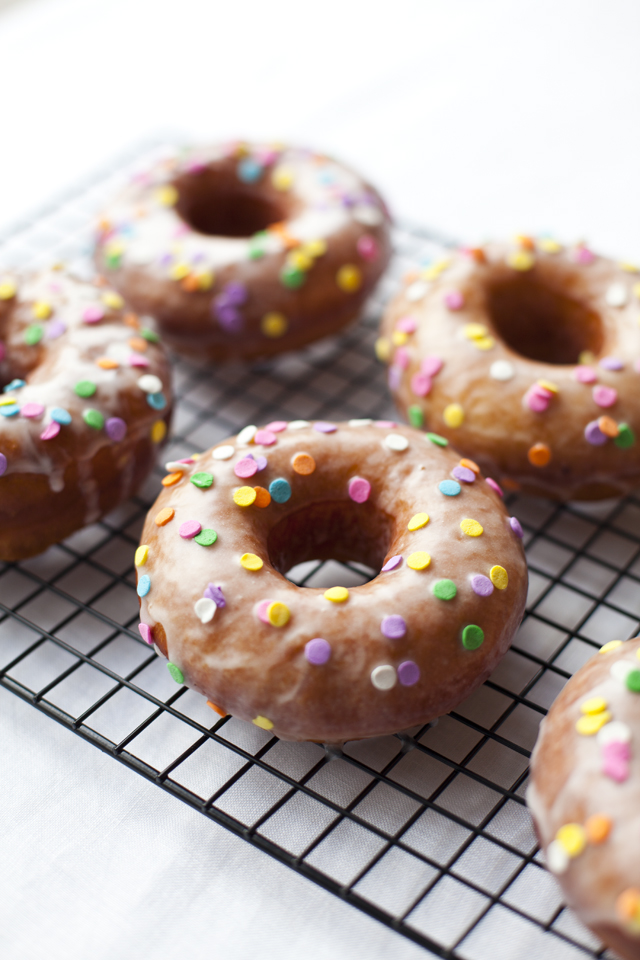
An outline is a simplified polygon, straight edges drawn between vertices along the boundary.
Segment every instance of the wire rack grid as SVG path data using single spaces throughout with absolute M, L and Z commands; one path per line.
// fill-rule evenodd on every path
M 510 651 L 484 686 L 441 721 L 391 737 L 346 744 L 343 749 L 282 742 L 251 724 L 215 717 L 199 695 L 174 683 L 164 664 L 140 639 L 133 558 L 144 516 L 159 490 L 160 466 L 139 494 L 105 518 L 30 561 L 0 564 L 0 683 L 44 713 L 231 831 L 440 957 L 472 960 L 550 957 L 561 959 L 610 956 L 564 905 L 554 879 L 546 872 L 524 801 L 528 760 L 541 718 L 569 676 L 605 641 L 636 635 L 640 616 L 640 498 L 585 505 L 563 505 L 515 496 L 509 505 L 523 526 L 531 579 L 526 616 Z M 176 414 L 164 461 L 206 449 L 248 423 L 293 418 L 393 417 L 382 367 L 375 361 L 373 347 L 381 307 L 402 272 L 441 249 L 442 240 L 421 230 L 397 229 L 393 265 L 359 325 L 302 351 L 249 367 L 236 365 L 214 369 L 175 359 Z M 90 274 L 90 239 L 94 213 L 131 174 L 166 148 L 138 148 L 46 211 L 0 236 L 0 264 L 33 268 L 63 259 L 79 275 Z M 330 561 L 300 564 L 288 576 L 307 586 L 358 585 L 376 573 L 363 566 Z

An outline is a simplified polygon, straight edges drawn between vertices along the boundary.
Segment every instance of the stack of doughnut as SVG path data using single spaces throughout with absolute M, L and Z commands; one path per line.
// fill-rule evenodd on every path
M 342 328 L 359 314 L 364 302 L 390 259 L 389 217 L 378 193 L 354 172 L 326 156 L 303 149 L 261 144 L 234 143 L 184 151 L 143 172 L 103 213 L 97 242 L 96 261 L 100 270 L 138 313 L 153 315 L 167 343 L 179 352 L 216 361 L 256 358 L 299 347 Z

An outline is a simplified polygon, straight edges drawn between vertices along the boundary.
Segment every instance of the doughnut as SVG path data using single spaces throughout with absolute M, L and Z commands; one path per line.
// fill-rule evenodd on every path
M 155 332 L 140 325 L 136 316 L 126 311 L 121 296 L 114 290 L 75 278 L 55 269 L 36 274 L 0 276 L 0 434 L 0 559 L 15 560 L 33 556 L 107 513 L 137 490 L 154 465 L 157 447 L 166 434 L 171 408 L 170 372 L 167 358 Z
M 385 313 L 377 349 L 378 357 L 389 364 L 388 379 L 396 404 L 412 425 L 441 433 L 506 488 L 562 500 L 593 499 L 628 494 L 640 481 L 640 445 L 635 440 L 640 427 L 640 278 L 636 267 L 597 256 L 584 244 L 564 249 L 556 240 L 521 236 L 511 244 L 490 243 L 483 247 L 455 250 L 410 276 Z
M 166 342 L 178 352 L 217 361 L 257 358 L 296 348 L 340 329 L 356 317 L 390 258 L 389 216 L 379 194 L 355 173 L 328 157 L 299 148 L 239 143 L 194 149 L 161 161 L 137 177 L 104 213 L 99 223 L 96 256 L 99 269 L 137 312 L 154 316 Z
M 566 900 L 588 927 L 623 958 L 640 960 L 640 865 L 637 856 L 640 833 L 640 636 L 626 642 L 610 641 L 568 681 L 543 722 L 531 761 L 531 776 L 527 799 L 549 869 L 557 876 Z
M 334 743 L 392 733 L 426 722 L 451 709 L 486 679 L 508 647 L 523 614 L 527 581 L 520 524 L 508 514 L 496 490 L 482 478 L 476 466 L 447 448 L 445 439 L 390 422 L 355 421 L 349 423 L 278 421 L 259 428 L 252 425 L 193 460 L 169 463 L 164 489 L 147 516 L 136 558 L 142 636 L 167 658 L 172 677 L 205 695 L 214 711 L 250 721 L 284 739 Z M 301 561 L 331 559 L 364 563 L 381 571 L 370 582 L 354 587 L 305 588 L 288 581 L 283 574 Z

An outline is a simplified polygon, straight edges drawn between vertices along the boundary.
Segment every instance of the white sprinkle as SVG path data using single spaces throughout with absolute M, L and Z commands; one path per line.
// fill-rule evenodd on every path
M 405 450 L 409 447 L 409 441 L 405 436 L 399 433 L 394 434 L 389 434 L 384 438 L 383 443 L 388 449 L 398 452 L 401 452 Z
M 405 291 L 405 295 L 406 299 L 412 302 L 418 301 L 424 298 L 428 290 L 428 284 L 423 281 L 419 280 L 409 285 Z
M 257 432 L 257 427 L 254 425 L 248 425 L 240 431 L 237 437 L 237 442 L 240 444 L 248 444 L 252 442 L 256 432 Z
M 349 426 L 354 427 L 359 427 L 369 425 L 373 422 L 371 418 L 365 418 L 363 419 L 353 419 L 349 420 Z
M 627 725 L 620 721 L 613 721 L 604 725 L 596 735 L 596 741 L 600 747 L 612 742 L 628 743 L 631 739 L 631 730 Z
M 194 608 L 196 615 L 203 624 L 209 623 L 213 618 L 217 608 L 215 603 L 211 598 L 202 597 L 196 601 Z
M 352 211 L 352 216 L 356 221 L 365 225 L 374 226 L 379 225 L 383 220 L 383 214 L 378 208 L 371 205 L 356 205 Z
M 212 457 L 217 460 L 228 460 L 234 455 L 235 449 L 232 445 L 224 445 L 220 447 L 215 449 L 214 449 L 212 453 Z
M 295 420 L 288 423 L 288 429 L 298 430 L 306 428 L 310 426 L 310 422 L 305 420 Z
M 515 368 L 511 362 L 504 360 L 497 360 L 491 364 L 490 371 L 490 376 L 494 379 L 500 381 L 507 381 L 511 379 L 515 376 Z
M 622 283 L 618 282 L 613 284 L 606 290 L 605 299 L 608 305 L 616 307 L 622 307 L 628 302 L 628 292 L 626 286 Z
M 165 463 L 165 468 L 168 473 L 180 472 L 184 472 L 190 465 L 182 462 L 176 461 L 169 461 Z
M 624 684 L 629 673 L 636 669 L 636 665 L 628 661 L 618 660 L 611 666 L 610 671 L 611 676 L 616 680 Z
M 546 859 L 549 870 L 555 874 L 563 874 L 568 868 L 570 860 L 569 856 L 563 846 L 557 840 L 553 840 L 549 845 L 546 851 Z
M 137 383 L 140 389 L 146 393 L 151 394 L 155 394 L 162 391 L 162 381 L 156 375 L 150 374 L 145 374 L 138 379 Z
M 374 687 L 380 690 L 388 690 L 394 687 L 396 683 L 396 672 L 392 665 L 383 665 L 375 668 L 371 674 L 371 681 Z

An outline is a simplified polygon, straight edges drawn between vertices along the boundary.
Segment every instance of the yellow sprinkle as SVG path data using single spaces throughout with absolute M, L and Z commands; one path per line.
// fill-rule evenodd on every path
M 0 300 L 7 300 L 13 298 L 17 292 L 17 286 L 13 280 L 6 280 L 1 282 L 0 283 Z
M 157 190 L 155 196 L 158 203 L 164 206 L 170 207 L 175 205 L 179 199 L 179 195 L 177 190 L 174 186 L 169 184 L 161 187 Z
M 506 589 L 508 585 L 508 574 L 505 568 L 499 565 L 494 565 L 490 571 L 490 577 L 491 581 L 496 588 L 500 590 Z
M 261 330 L 264 335 L 271 338 L 277 338 L 284 335 L 288 327 L 288 321 L 281 313 L 275 312 L 269 312 L 262 317 L 261 324 Z
M 427 568 L 431 562 L 431 558 L 429 554 L 423 551 L 418 551 L 409 555 L 407 559 L 407 566 L 412 569 L 417 570 L 422 570 Z
M 606 700 L 600 696 L 596 696 L 584 701 L 580 706 L 581 712 L 586 715 L 596 715 L 601 713 L 607 709 L 608 705 Z
M 555 394 L 559 393 L 559 387 L 554 383 L 548 380 L 541 379 L 537 381 L 539 386 Z
M 607 723 L 611 720 L 611 715 L 609 711 L 605 711 L 599 714 L 582 716 L 576 723 L 576 731 L 580 734 L 586 736 L 590 736 L 594 735 Z
M 629 273 L 636 273 L 640 272 L 640 268 L 635 264 L 630 262 L 622 261 L 619 265 L 622 270 Z
M 477 349 L 484 350 L 488 350 L 493 348 L 495 344 L 494 338 L 490 336 L 473 339 L 473 344 Z
M 7 406 L 16 404 L 15 398 L 11 397 L 0 397 L 0 406 Z
M 52 313 L 52 307 L 47 301 L 36 301 L 32 307 L 32 314 L 38 319 L 46 319 L 50 317 Z
M 410 531 L 414 531 L 423 527 L 429 522 L 429 518 L 428 514 L 424 513 L 418 513 L 410 518 L 407 529 Z
M 583 851 L 586 845 L 587 839 L 586 831 L 582 825 L 575 823 L 564 824 L 557 832 L 555 839 L 570 857 L 576 857 Z
M 453 403 L 446 406 L 443 412 L 443 419 L 446 425 L 451 428 L 457 428 L 464 422 L 464 411 L 461 405 L 457 403 Z
M 438 278 L 451 264 L 451 258 L 443 258 L 431 265 L 421 272 L 421 276 L 428 281 L 432 281 Z
M 550 238 L 544 238 L 538 241 L 539 248 L 544 252 L 550 254 L 554 254 L 560 252 L 562 249 L 562 244 L 555 240 Z
M 407 343 L 409 338 L 409 334 L 404 331 L 397 330 L 392 333 L 392 341 L 395 346 L 402 346 Z
M 105 305 L 111 309 L 121 309 L 124 305 L 124 300 L 119 294 L 114 291 L 106 291 L 102 296 L 102 300 Z
M 510 254 L 507 258 L 507 264 L 512 268 L 519 271 L 526 271 L 532 268 L 535 263 L 535 257 L 531 252 L 524 250 L 519 250 Z
M 478 323 L 470 323 L 463 326 L 463 334 L 467 339 L 474 340 L 486 337 L 488 334 L 488 330 L 485 325 Z
M 390 358 L 391 352 L 391 345 L 388 339 L 384 337 L 379 337 L 375 343 L 375 351 L 377 359 L 382 362 L 386 362 Z
M 151 432 L 151 438 L 153 443 L 160 443 L 165 437 L 167 430 L 166 423 L 162 420 L 158 420 L 152 425 Z
M 179 262 L 170 267 L 169 273 L 170 277 L 175 280 L 181 280 L 187 277 L 191 271 L 190 265 L 183 262 Z
M 461 521 L 460 526 L 461 530 L 468 536 L 477 537 L 483 533 L 483 528 L 480 523 L 472 519 L 466 518 Z
M 327 249 L 327 244 L 325 240 L 321 238 L 317 238 L 309 241 L 303 245 L 302 250 L 311 257 L 316 258 L 325 254 Z
M 290 610 L 286 605 L 280 602 L 273 602 L 267 607 L 266 614 L 269 621 L 273 626 L 280 627 L 286 625 L 290 618 Z
M 239 488 L 234 492 L 233 497 L 234 502 L 239 506 L 243 507 L 247 507 L 251 505 L 255 502 L 257 494 L 255 488 L 248 486 L 244 486 Z
M 105 250 L 107 255 L 111 257 L 118 257 L 123 253 L 125 249 L 125 245 L 122 241 L 118 240 L 110 240 L 105 246 Z
M 599 651 L 600 654 L 605 654 L 613 650 L 622 645 L 623 642 L 619 640 L 613 640 L 608 642 L 601 647 Z M 640 647 L 639 652 L 640 654 Z
M 632 289 L 633 293 L 636 297 L 636 298 L 640 299 L 640 283 L 635 283 Z
M 312 267 L 313 263 L 312 257 L 301 250 L 297 250 L 290 253 L 287 257 L 287 262 L 290 266 L 302 271 L 307 271 Z
M 294 180 L 294 174 L 292 169 L 283 165 L 275 168 L 272 175 L 272 185 L 278 190 L 283 191 L 287 191 L 292 187 Z
M 327 589 L 324 593 L 324 598 L 333 602 L 339 603 L 344 602 L 349 598 L 349 591 L 344 587 L 337 586 Z
M 259 715 L 252 722 L 257 726 L 265 730 L 269 730 L 273 729 L 274 725 L 272 721 L 264 717 Z
M 356 292 L 360 287 L 362 283 L 362 274 L 359 268 L 352 264 L 344 264 L 338 271 L 336 277 L 337 286 L 346 293 Z
M 199 289 L 204 291 L 208 290 L 212 288 L 214 282 L 215 276 L 213 272 L 203 272 L 196 275 L 196 279 Z
M 241 556 L 240 561 L 241 565 L 246 569 L 250 571 L 259 571 L 263 566 L 263 562 L 261 558 L 252 553 L 246 553 Z
M 136 549 L 135 556 L 135 565 L 140 566 L 144 565 L 148 559 L 149 549 L 148 545 L 141 545 Z

